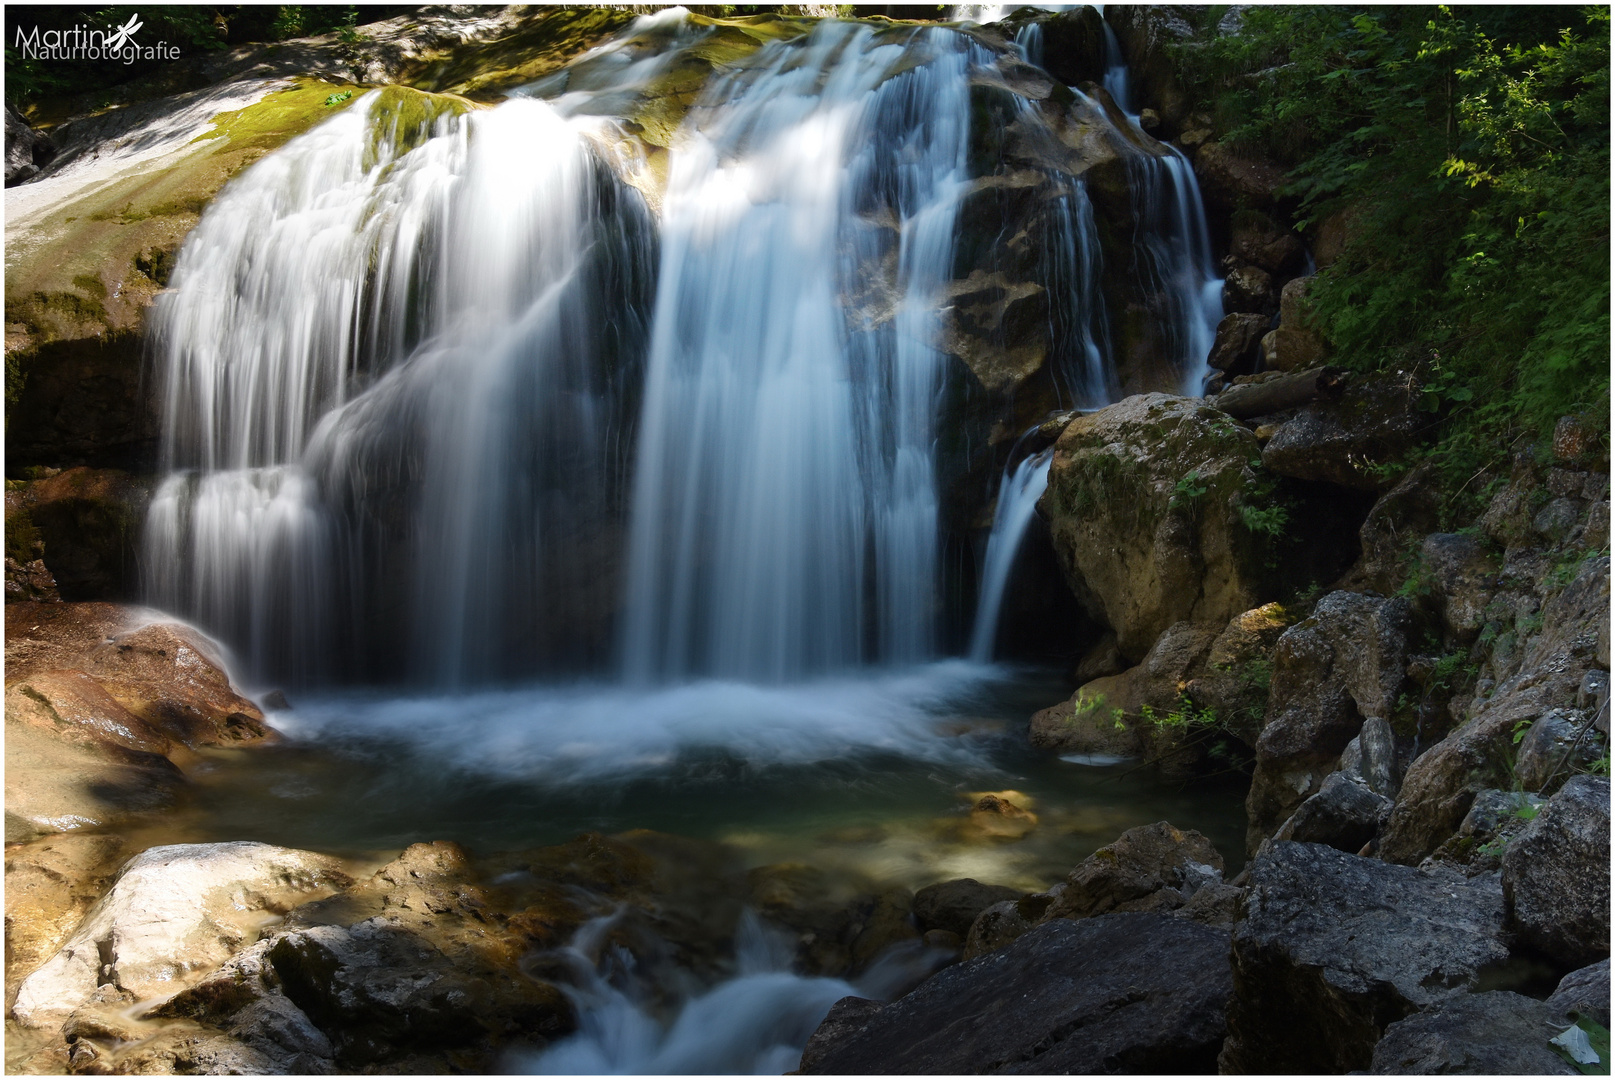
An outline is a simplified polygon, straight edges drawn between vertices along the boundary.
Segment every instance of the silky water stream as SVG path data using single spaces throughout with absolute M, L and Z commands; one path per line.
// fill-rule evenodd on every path
M 971 87 L 993 80 L 998 54 L 956 29 L 823 21 L 711 76 L 681 126 L 655 206 L 640 195 L 647 162 L 616 117 L 716 25 L 670 9 L 492 109 L 396 89 L 372 93 L 235 179 L 188 239 L 155 317 L 168 473 L 146 524 L 147 599 L 217 636 L 249 689 L 285 688 L 292 704 L 269 715 L 283 742 L 242 752 L 213 751 L 195 772 L 197 798 L 163 827 L 161 839 L 253 839 L 377 860 L 419 840 L 451 839 L 480 854 L 646 828 L 720 846 L 745 868 L 804 862 L 838 878 L 914 888 L 959 877 L 1040 890 L 1128 827 L 1162 819 L 1199 829 L 1236 860 L 1244 834 L 1239 777 L 1175 788 L 1132 763 L 1054 760 L 1026 743 L 1026 716 L 1070 694 L 1058 671 L 991 662 L 998 618 L 1046 471 L 1046 451 L 1004 472 L 967 660 L 947 655 L 964 619 L 947 585 L 939 422 L 956 366 L 937 345 L 971 167 Z M 939 958 L 915 949 L 865 966 L 851 983 L 793 973 L 780 930 L 739 909 L 732 954 L 700 976 L 611 945 L 609 910 L 545 963 L 580 1009 L 580 1032 L 517 1069 L 558 1072 L 785 1072 L 836 997 L 893 994 Z M 1063 177 L 1042 269 L 1060 327 L 1059 400 L 1091 409 L 1116 395 L 1099 275 L 1130 272 L 1163 297 L 1177 380 L 1196 383 L 1204 365 L 1206 240 L 1191 171 L 1163 151 L 1131 164 L 1140 238 L 1134 267 L 1105 270 L 1081 178 Z M 1013 835 L 979 827 L 970 807 L 991 791 L 1037 816 Z M 873 295 L 879 317 L 850 318 L 844 297 Z

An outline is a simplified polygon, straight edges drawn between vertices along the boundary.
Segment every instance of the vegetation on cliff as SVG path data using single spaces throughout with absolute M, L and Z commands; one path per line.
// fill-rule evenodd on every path
M 1256 7 L 1246 10 L 1241 30 L 1179 57 L 1210 97 L 1232 143 L 1271 154 L 1287 167 L 1299 219 L 1344 237 L 1343 248 L 1312 290 L 1317 317 L 1336 348 L 1337 362 L 1359 370 L 1410 370 L 1426 385 L 1428 409 L 1443 418 L 1432 452 L 1450 483 L 1449 518 L 1468 520 L 1506 476 L 1508 457 L 1567 413 L 1585 413 L 1607 444 L 1609 319 L 1609 9 L 1601 7 Z

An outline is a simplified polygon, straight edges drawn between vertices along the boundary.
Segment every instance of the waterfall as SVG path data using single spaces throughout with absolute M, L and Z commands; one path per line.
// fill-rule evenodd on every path
M 197 621 L 239 651 L 251 678 L 292 684 L 413 682 L 442 688 L 616 671 L 640 687 L 713 677 L 775 683 L 935 659 L 942 622 L 942 471 L 937 424 L 967 376 L 940 348 L 944 311 L 974 268 L 956 266 L 961 204 L 996 163 L 972 156 L 973 97 L 998 78 L 991 48 L 949 27 L 880 27 L 828 19 L 713 71 L 662 159 L 664 190 L 618 120 L 716 31 L 669 9 L 493 107 L 397 87 L 371 92 L 233 179 L 187 239 L 151 323 L 164 410 L 162 483 L 151 508 L 143 555 L 146 599 Z M 1112 113 L 1132 181 L 1136 235 L 1132 266 L 1104 266 L 1095 208 L 1038 105 L 996 89 L 1011 104 L 991 122 L 1049 142 L 1037 206 L 1024 220 L 1030 262 L 997 268 L 1047 301 L 1047 394 L 1061 407 L 1100 407 L 1120 394 L 1104 297 L 1106 273 L 1155 307 L 1172 379 L 1197 386 L 1220 305 L 1192 170 Z
M 244 650 L 251 671 L 299 682 L 321 681 L 338 668 L 454 685 L 541 669 L 547 622 L 557 614 L 585 619 L 590 604 L 609 607 L 609 597 L 581 597 L 572 583 L 600 573 L 585 539 L 607 533 L 613 485 L 620 486 L 622 413 L 634 366 L 635 274 L 645 275 L 648 220 L 591 151 L 584 123 L 569 122 L 544 102 L 517 99 L 495 109 L 392 87 L 373 94 L 247 171 L 221 194 L 181 250 L 173 285 L 153 313 L 165 404 L 163 457 L 170 474 L 157 495 L 146 539 L 147 593 L 157 604 L 191 615 Z
M 942 369 L 933 329 L 940 286 L 951 273 L 954 216 L 966 182 L 969 69 L 980 47 L 948 29 L 923 29 L 902 45 L 857 24 L 826 21 L 802 44 L 770 46 L 751 69 L 716 80 L 703 97 L 709 119 L 689 133 L 671 170 L 662 225 L 662 261 L 636 462 L 623 660 L 627 677 L 642 682 L 706 674 L 779 681 L 874 661 L 913 662 L 931 656 L 936 608 L 938 533 L 933 427 Z M 884 317 L 849 318 L 841 298 L 874 290 L 891 305 Z
M 970 660 L 986 664 L 992 660 L 1001 607 L 1016 557 L 1039 500 L 1047 487 L 1049 465 L 1053 455 L 1051 448 L 1027 457 L 1004 471 L 981 575 L 976 612 L 969 650 Z
M 1165 350 L 1180 378 L 1178 392 L 1191 397 L 1201 393 L 1217 325 L 1222 317 L 1222 277 L 1217 271 L 1202 199 L 1192 165 L 1182 151 L 1168 144 L 1151 141 L 1159 154 L 1140 150 L 1127 158 L 1136 221 L 1134 272 L 1162 301 L 1157 313 Z M 1104 21 L 1106 73 L 1102 85 L 1125 117 L 1125 123 L 1137 130 L 1139 118 L 1131 99 L 1130 76 L 1113 29 Z

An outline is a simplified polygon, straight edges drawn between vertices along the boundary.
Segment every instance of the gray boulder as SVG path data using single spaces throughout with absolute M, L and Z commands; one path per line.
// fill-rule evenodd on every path
M 1574 773 L 1583 772 L 1603 754 L 1603 741 L 1593 728 L 1591 717 L 1576 709 L 1554 709 L 1546 713 L 1529 727 L 1519 745 L 1515 769 L 1518 782 L 1524 791 L 1550 795 Z
M 1576 968 L 1609 957 L 1610 919 L 1610 782 L 1608 778 L 1582 775 L 1569 780 L 1507 848 L 1503 857 L 1502 885 L 1510 926 L 1521 938 L 1557 962 Z
M 1417 441 L 1421 428 L 1421 414 L 1416 412 L 1417 388 L 1387 380 L 1352 383 L 1338 400 L 1313 402 L 1280 427 L 1262 450 L 1262 463 L 1273 473 L 1304 480 L 1326 482 L 1364 491 L 1388 489 L 1393 478 L 1375 468 L 1399 460 Z
M 1282 633 L 1275 649 L 1267 719 L 1256 746 L 1256 767 L 1247 801 L 1248 822 L 1247 849 L 1252 852 L 1309 797 L 1316 794 L 1368 717 L 1389 716 L 1406 680 L 1409 625 L 1413 609 L 1405 600 L 1338 591 L 1321 599 L 1311 616 Z
M 804 1050 L 802 1072 L 812 1074 L 888 1074 L 1206 1073 L 1214 1070 L 1230 990 L 1227 932 L 1186 920 L 1148 913 L 1118 913 L 1077 921 L 1058 919 L 1037 927 L 1006 948 L 944 970 L 904 997 L 877 1010 L 864 1006 L 836 1008 Z
M 1455 995 L 1430 1009 L 1389 1025 L 1373 1053 L 1370 1073 L 1379 1074 L 1578 1075 L 1578 1071 L 1551 1049 L 1547 1042 L 1566 1023 L 1550 1005 L 1507 991 L 1494 992 Z
M 1229 1036 L 1219 1060 L 1220 1071 L 1234 1073 L 1340 1073 L 1369 1067 L 1376 1044 L 1388 1026 L 1455 993 L 1473 989 L 1482 970 L 1505 959 L 1502 891 L 1495 876 L 1470 878 L 1446 869 L 1417 870 L 1354 856 L 1320 845 L 1280 841 L 1258 855 L 1251 866 L 1244 913 L 1233 934 L 1234 1000 L 1229 1009 Z
M 1479 538 L 1471 535 L 1437 533 L 1426 537 L 1421 547 L 1421 565 L 1437 611 L 1449 631 L 1461 642 L 1472 642 L 1486 622 L 1486 609 L 1494 590 L 1501 561 Z
M 1318 793 L 1305 801 L 1275 835 L 1275 841 L 1289 840 L 1322 844 L 1355 854 L 1375 838 L 1388 815 L 1392 804 L 1389 799 L 1372 791 L 1366 784 L 1341 772 L 1335 772 L 1326 779 Z
M 1610 1020 L 1611 993 L 1610 960 L 1606 958 L 1597 963 L 1574 971 L 1564 977 L 1546 1003 L 1562 1015 L 1579 1012 L 1607 1027 Z

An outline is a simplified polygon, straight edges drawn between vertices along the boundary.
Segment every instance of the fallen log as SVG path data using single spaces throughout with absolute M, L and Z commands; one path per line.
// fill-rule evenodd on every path
M 1214 400 L 1215 407 L 1240 420 L 1267 415 L 1303 405 L 1319 398 L 1336 398 L 1345 390 L 1347 375 L 1338 368 L 1316 367 L 1305 371 L 1285 374 L 1263 382 L 1238 384 L 1223 391 Z

